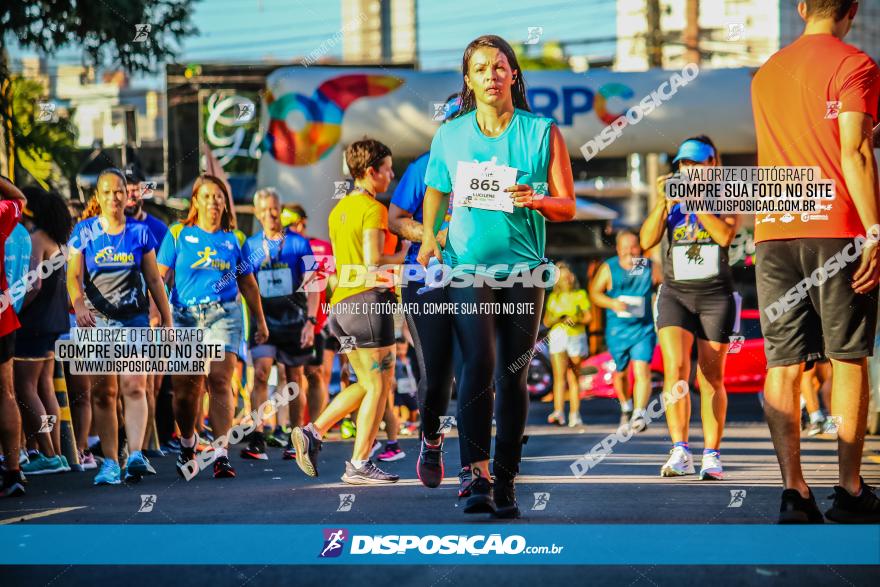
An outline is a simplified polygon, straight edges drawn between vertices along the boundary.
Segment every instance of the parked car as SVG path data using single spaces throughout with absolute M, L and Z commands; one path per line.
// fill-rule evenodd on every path
M 740 331 L 741 341 L 732 344 L 727 359 L 725 374 L 725 386 L 728 393 L 762 393 L 766 369 L 766 359 L 764 353 L 764 341 L 760 327 L 759 311 L 755 309 L 745 309 L 741 311 Z M 609 352 L 603 352 L 583 360 L 579 379 L 582 398 L 598 397 L 616 398 L 613 386 L 613 376 L 616 366 Z M 553 384 L 552 369 L 544 338 L 536 346 L 536 352 L 530 364 L 528 383 L 529 395 L 534 399 L 538 399 L 551 392 Z M 652 387 L 656 392 L 662 388 L 663 376 L 663 362 L 659 344 L 655 348 L 651 363 Z M 696 362 L 692 360 L 692 371 L 691 380 L 695 382 Z

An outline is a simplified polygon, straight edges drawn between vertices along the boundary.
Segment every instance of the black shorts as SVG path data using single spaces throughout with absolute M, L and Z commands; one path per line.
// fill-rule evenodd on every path
M 868 294 L 856 294 L 851 287 L 852 277 L 858 265 L 858 256 L 851 258 L 855 252 L 852 238 L 812 238 L 767 241 L 756 244 L 756 279 L 761 321 L 768 367 L 789 365 L 819 360 L 823 356 L 832 359 L 856 359 L 870 356 L 873 352 L 878 300 L 877 288 Z
M 23 332 L 16 335 L 15 346 L 15 358 L 24 360 L 35 359 L 45 359 L 50 358 L 54 355 L 55 343 L 60 335 L 56 334 L 34 334 Z
M 4 363 L 12 359 L 14 355 L 15 348 L 16 332 L 14 331 L 4 336 L 0 337 L 0 363 Z
M 309 366 L 319 366 L 323 365 L 324 352 L 327 345 L 327 341 L 328 335 L 325 334 L 325 330 L 319 331 L 321 332 L 316 333 L 314 338 L 313 353 L 306 365 Z
M 342 350 L 356 348 L 380 348 L 395 345 L 394 309 L 397 303 L 397 297 L 392 291 L 384 289 L 371 289 L 347 298 L 334 305 L 331 309 L 329 324 L 332 334 L 339 340 Z
M 683 292 L 664 282 L 658 292 L 656 302 L 656 326 L 658 331 L 665 327 L 680 327 L 694 334 L 695 338 L 720 343 L 729 343 L 738 326 L 737 303 L 733 291 L 693 292 Z

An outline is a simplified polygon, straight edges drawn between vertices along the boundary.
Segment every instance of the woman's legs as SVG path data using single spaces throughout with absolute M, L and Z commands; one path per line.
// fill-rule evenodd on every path
M 66 371 L 65 376 L 71 408 L 72 422 L 78 450 L 82 452 L 88 449 L 88 438 L 92 423 L 91 384 L 89 376 L 85 375 L 75 375 Z
M 375 349 L 356 349 L 349 353 L 349 359 L 358 378 L 358 384 L 366 391 L 358 409 L 356 425 L 358 430 L 353 451 L 352 460 L 364 461 L 369 459 L 369 454 L 375 439 L 388 397 L 391 390 L 394 371 L 395 348 L 394 345 Z
M 568 357 L 567 373 L 569 396 L 569 409 L 571 414 L 580 414 L 580 390 L 579 383 L 580 367 L 582 360 L 581 356 Z
M 302 424 L 303 405 L 304 399 L 302 391 L 304 382 L 304 371 L 302 366 L 286 366 L 285 369 L 287 382 L 296 384 L 299 390 L 296 396 L 288 405 L 288 410 L 291 428 L 298 427 Z
M 728 344 L 703 340 L 698 340 L 698 370 L 697 375 L 699 383 L 701 400 L 701 414 L 705 448 L 719 450 L 726 418 L 727 402 L 727 396 L 724 384 L 724 371 L 726 360 Z
M 55 444 L 52 440 L 52 433 L 39 432 L 48 413 L 43 404 L 38 389 L 40 377 L 44 366 L 48 361 L 40 360 L 20 360 L 16 359 L 13 361 L 15 393 L 22 417 L 23 429 L 26 438 L 35 438 L 41 453 L 48 457 L 56 456 Z M 54 428 L 60 428 L 57 424 Z
M 683 380 L 688 381 L 690 373 L 690 358 L 694 337 L 692 333 L 680 327 L 674 326 L 660 328 L 658 335 L 664 362 L 664 399 L 667 423 L 671 438 L 673 443 L 688 441 L 689 423 L 691 412 L 690 396 L 688 395 L 674 402 L 673 389 L 677 382 Z
M 551 354 L 551 362 L 553 378 L 553 393 L 554 415 L 558 416 L 564 413 L 566 394 L 566 389 L 568 386 L 567 373 L 568 375 L 569 359 L 567 353 L 568 352 L 564 351 Z
M 180 432 L 182 442 L 193 438 L 196 432 L 195 426 L 200 409 L 198 403 L 205 380 L 205 375 L 172 375 L 173 399 L 173 407 L 174 417 Z
M 118 437 L 117 402 L 118 392 L 117 375 L 113 374 L 92 376 L 93 385 L 92 390 L 94 422 L 96 430 L 101 442 L 101 447 L 105 460 L 117 461 L 119 452 Z
M 235 402 L 232 387 L 232 377 L 236 367 L 237 355 L 227 351 L 223 360 L 212 362 L 207 379 L 207 391 L 209 395 L 209 417 L 212 431 L 215 439 L 227 436 L 233 422 Z M 228 437 L 221 449 L 228 449 Z
M 60 417 L 61 411 L 55 391 L 54 376 L 54 353 L 51 358 L 42 362 L 43 366 L 39 376 L 38 387 L 38 392 L 42 403 L 47 413 L 55 417 L 56 424 L 52 429 L 50 434 L 56 454 L 62 455 Z
M 149 414 L 147 395 L 147 377 L 145 373 L 135 375 L 119 375 L 119 382 L 125 413 L 124 423 L 129 453 L 133 453 L 142 450 Z

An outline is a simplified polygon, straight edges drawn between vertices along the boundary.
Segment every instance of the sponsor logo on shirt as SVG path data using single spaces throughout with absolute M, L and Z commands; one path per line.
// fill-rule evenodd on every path
M 227 271 L 230 270 L 231 266 L 230 262 L 222 259 L 213 258 L 218 255 L 217 251 L 209 246 L 207 246 L 202 250 L 197 252 L 199 259 L 191 265 L 191 269 L 215 269 L 223 271 Z
M 101 266 L 128 266 L 134 264 L 134 254 L 130 252 L 116 252 L 113 246 L 106 246 L 95 254 L 95 264 Z
M 185 235 L 185 240 L 190 243 L 198 244 L 200 242 L 199 241 L 198 237 L 190 235 Z

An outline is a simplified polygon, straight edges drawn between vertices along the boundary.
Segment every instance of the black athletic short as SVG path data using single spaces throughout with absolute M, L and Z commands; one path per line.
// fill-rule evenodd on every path
M 680 327 L 692 333 L 699 339 L 722 343 L 729 343 L 731 337 L 736 331 L 738 321 L 736 300 L 732 291 L 716 290 L 710 292 L 682 291 L 664 282 L 659 289 L 656 301 L 656 326 L 658 331 L 665 327 Z
M 15 346 L 15 358 L 25 360 L 41 360 L 53 357 L 55 346 L 55 342 L 59 338 L 59 334 L 45 333 L 34 334 L 17 331 Z
M 768 367 L 788 365 L 814 361 L 824 356 L 833 359 L 856 359 L 870 356 L 873 352 L 878 300 L 877 288 L 868 294 L 856 294 L 851 287 L 852 278 L 861 257 L 856 255 L 852 239 L 840 238 L 811 238 L 766 241 L 756 244 L 756 279 L 761 321 Z
M 379 348 L 395 345 L 394 308 L 397 303 L 397 297 L 392 291 L 385 289 L 371 289 L 341 300 L 331 308 L 329 323 L 330 331 L 339 341 L 342 346 L 348 348 Z
M 4 363 L 12 359 L 14 355 L 15 348 L 16 332 L 14 331 L 4 336 L 0 336 L 0 363 Z

